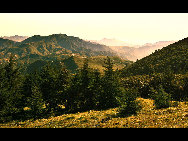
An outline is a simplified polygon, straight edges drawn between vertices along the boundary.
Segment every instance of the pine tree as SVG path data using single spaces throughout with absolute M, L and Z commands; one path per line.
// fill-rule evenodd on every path
M 6 117 L 5 120 L 11 120 L 15 118 L 18 113 L 23 112 L 23 95 L 21 94 L 22 78 L 22 77 L 19 70 L 20 68 L 17 67 L 14 58 L 14 56 L 11 56 L 9 61 L 5 66 L 1 68 L 0 79 L 1 79 L 0 84 L 0 116 L 2 117 Z
M 66 100 L 66 109 L 73 112 L 84 111 L 94 109 L 96 106 L 97 88 L 99 79 L 99 73 L 97 72 L 94 73 L 89 67 L 88 64 L 88 60 L 87 58 L 84 62 L 83 66 L 72 79 L 71 86 L 67 95 Z M 95 85 L 96 83 L 97 85 Z
M 35 118 L 40 116 L 42 112 L 43 106 L 44 105 L 43 96 L 40 90 L 39 84 L 38 82 L 38 78 L 39 76 L 37 72 L 35 72 L 32 74 L 25 75 L 25 79 L 22 86 L 22 93 L 24 96 L 24 101 L 25 101 L 24 105 L 25 107 L 29 107 L 31 109 L 31 117 L 34 117 Z M 30 116 L 30 115 L 26 115 L 29 116 Z M 29 114 L 28 112 L 27 114 Z
M 60 99 L 58 99 L 58 96 L 56 86 L 56 72 L 55 72 L 53 67 L 48 64 L 47 65 L 43 67 L 39 74 L 39 86 L 43 97 L 44 103 L 45 101 L 46 107 L 48 112 L 53 113 L 56 108 L 57 108 L 60 101 Z
M 107 108 L 111 108 L 119 106 L 119 103 L 117 97 L 118 97 L 122 94 L 121 91 L 121 90 L 118 79 L 114 72 L 113 67 L 113 63 L 112 61 L 108 56 L 105 62 L 104 61 L 105 65 L 104 64 L 105 69 L 104 71 L 105 73 L 102 79 L 102 91 L 99 97 L 99 108 L 105 109 Z

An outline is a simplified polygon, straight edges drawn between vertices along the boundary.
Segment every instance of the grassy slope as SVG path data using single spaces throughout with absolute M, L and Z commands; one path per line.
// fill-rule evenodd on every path
M 188 104 L 181 102 L 180 102 L 178 106 L 174 107 L 164 108 L 166 109 L 155 109 L 153 105 L 153 100 L 140 98 L 138 100 L 142 103 L 143 107 L 141 111 L 139 112 L 137 116 L 132 116 L 121 118 L 116 116 L 117 112 L 117 108 L 101 111 L 91 111 L 80 113 L 70 114 L 66 114 L 59 116 L 55 117 L 51 117 L 47 119 L 30 120 L 21 122 L 15 121 L 8 123 L 4 124 L 0 124 L 1 129 L 2 128 L 66 128 L 120 128 L 187 128 L 188 126 Z
M 88 63 L 90 68 L 97 69 L 102 73 L 103 73 L 104 67 L 103 68 L 104 62 L 104 60 L 108 57 L 104 56 L 95 56 L 87 58 L 89 59 Z M 126 62 L 127 64 L 131 63 L 131 61 L 123 60 L 122 60 L 118 57 L 110 57 L 113 61 L 114 64 L 113 68 L 114 70 L 119 69 L 119 70 L 125 67 L 126 66 Z M 79 68 L 81 68 L 83 66 L 84 62 L 84 58 L 81 57 L 83 56 L 76 56 L 78 57 L 74 57 L 75 61 Z

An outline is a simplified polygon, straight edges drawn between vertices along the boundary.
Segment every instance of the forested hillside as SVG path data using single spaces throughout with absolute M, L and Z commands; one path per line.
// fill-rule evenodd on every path
M 187 72 L 188 70 L 188 38 L 186 38 L 167 46 L 161 49 L 155 51 L 155 52 L 148 56 L 143 58 L 143 59 L 138 60 L 133 64 L 129 66 L 129 67 L 122 70 L 122 75 L 127 76 L 134 75 L 151 74 L 155 72 L 156 73 L 171 72 L 177 74 L 183 74 Z
M 94 111 L 104 111 L 110 109 L 115 109 L 116 114 L 112 116 L 108 116 L 98 122 L 107 123 L 108 120 L 119 118 L 124 118 L 138 115 L 145 110 L 140 101 L 149 101 L 142 98 L 152 100 L 152 109 L 147 109 L 146 115 L 142 115 L 142 117 L 148 115 L 148 111 L 152 113 L 151 117 L 156 118 L 155 113 L 171 107 L 178 107 L 171 112 L 177 112 L 179 103 L 185 101 L 185 110 L 188 97 L 188 37 L 182 40 L 156 51 L 152 54 L 134 63 L 130 61 L 121 59 L 111 52 L 107 46 L 99 45 L 84 41 L 76 37 L 72 37 L 61 34 L 48 36 L 34 36 L 19 43 L 3 39 L 1 41 L 0 88 L 0 117 L 1 127 L 5 122 L 34 120 L 62 115 L 69 115 L 74 113 L 78 113 Z M 182 108 L 180 116 L 184 118 L 183 122 L 186 120 L 187 114 Z M 179 122 L 180 120 L 174 113 L 167 120 L 172 118 Z M 146 123 L 138 127 L 143 127 L 151 121 L 140 120 Z M 131 124 L 123 124 L 127 127 Z M 160 121 L 165 125 L 164 120 Z M 159 123 L 154 121 L 152 124 Z M 166 126 L 169 126 L 169 122 Z

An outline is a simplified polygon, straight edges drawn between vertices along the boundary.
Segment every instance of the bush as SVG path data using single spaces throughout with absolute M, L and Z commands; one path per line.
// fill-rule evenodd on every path
M 124 116 L 135 115 L 140 111 L 142 107 L 141 106 L 139 102 L 140 101 L 136 101 L 136 95 L 138 95 L 134 93 L 137 93 L 137 90 L 133 89 L 128 89 L 130 90 L 126 90 L 125 93 L 124 97 L 121 100 L 121 105 L 118 111 L 119 111 L 118 115 L 124 117 Z
M 164 108 L 168 108 L 170 105 L 171 95 L 165 92 L 161 85 L 156 89 L 156 90 L 152 88 L 151 89 L 151 96 L 153 100 L 154 98 L 154 103 L 156 108 L 159 109 Z

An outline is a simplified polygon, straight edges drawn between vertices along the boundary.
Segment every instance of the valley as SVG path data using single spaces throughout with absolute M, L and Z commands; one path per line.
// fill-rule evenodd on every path
M 101 44 L 96 41 L 86 41 L 78 37 L 68 36 L 65 34 L 53 34 L 48 36 L 35 35 L 24 39 L 6 39 L 0 38 L 0 128 L 187 128 L 188 106 L 187 102 L 188 98 L 188 37 L 178 41 L 161 41 L 154 43 L 149 43 L 142 46 L 125 46 L 124 42 L 116 42 L 112 40 L 106 40 Z M 107 42 L 113 43 L 114 46 L 107 45 Z

